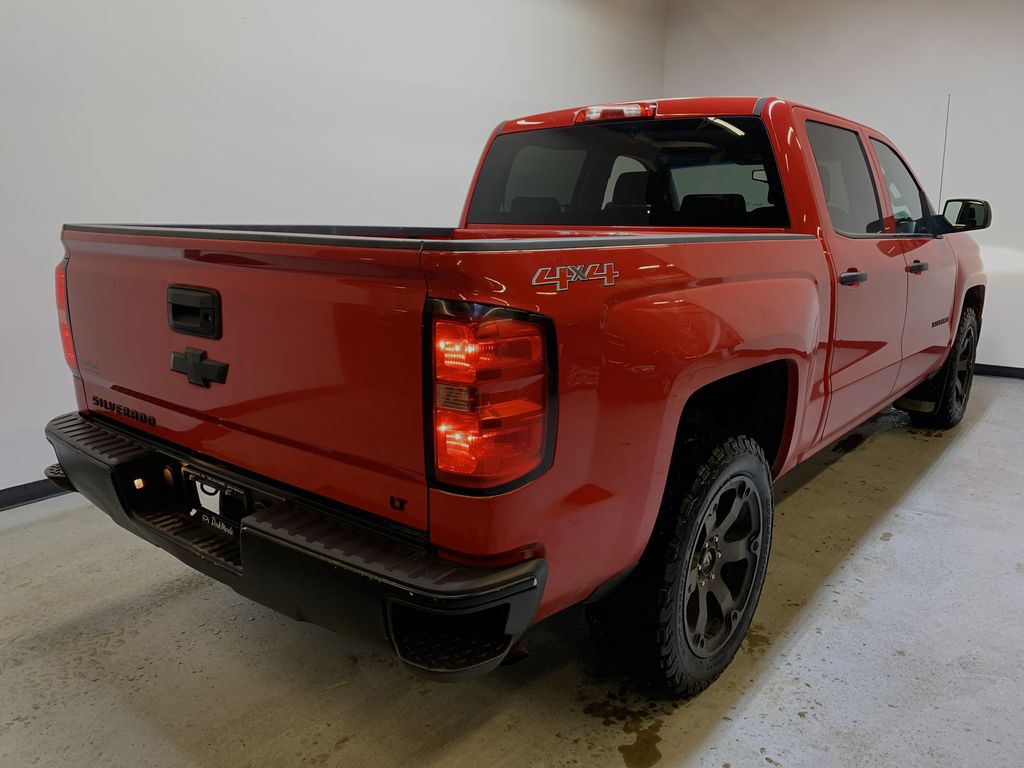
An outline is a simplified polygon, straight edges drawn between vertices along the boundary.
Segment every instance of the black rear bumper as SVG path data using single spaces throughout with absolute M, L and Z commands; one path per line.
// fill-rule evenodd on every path
M 457 565 L 441 560 L 425 543 L 369 525 L 331 507 L 235 469 L 216 464 L 101 419 L 73 412 L 50 421 L 45 430 L 69 484 L 123 527 L 250 598 L 294 618 L 388 644 L 403 661 L 419 671 L 446 678 L 481 674 L 497 667 L 536 614 L 548 567 L 540 558 L 498 570 Z M 223 519 L 236 535 L 224 534 L 200 522 L 181 479 L 197 473 L 236 496 L 234 520 Z

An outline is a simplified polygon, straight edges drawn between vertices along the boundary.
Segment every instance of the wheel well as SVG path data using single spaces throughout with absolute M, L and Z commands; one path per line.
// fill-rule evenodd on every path
M 985 287 L 980 285 L 971 288 L 966 293 L 964 298 L 963 307 L 966 308 L 970 307 L 974 310 L 980 330 L 985 294 Z
M 754 439 L 765 453 L 769 466 L 774 467 L 778 458 L 785 430 L 790 384 L 790 369 L 786 361 L 779 360 L 752 368 L 729 376 L 706 385 L 692 394 L 685 405 L 678 427 L 674 460 L 685 452 L 687 446 L 713 438 L 744 434 Z

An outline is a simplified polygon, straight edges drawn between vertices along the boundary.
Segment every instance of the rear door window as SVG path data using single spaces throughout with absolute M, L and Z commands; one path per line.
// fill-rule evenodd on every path
M 843 234 L 858 235 L 879 233 L 883 230 L 881 210 L 873 178 L 863 144 L 856 132 L 820 122 L 808 121 L 806 127 L 831 222 L 835 231 Z

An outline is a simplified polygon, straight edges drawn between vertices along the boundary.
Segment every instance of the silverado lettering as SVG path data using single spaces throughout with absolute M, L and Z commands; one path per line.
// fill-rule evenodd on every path
M 64 225 L 56 291 L 63 354 L 75 378 L 78 408 L 46 425 L 59 462 L 47 475 L 80 491 L 119 524 L 251 599 L 344 633 L 359 621 L 412 669 L 444 680 L 472 676 L 497 668 L 531 625 L 582 601 L 596 641 L 616 653 L 625 673 L 685 697 L 702 690 L 728 666 L 748 631 L 764 582 L 772 540 L 773 481 L 894 402 L 917 424 L 943 429 L 959 422 L 967 408 L 985 299 L 986 275 L 970 230 L 988 226 L 992 212 L 985 201 L 958 198 L 938 215 L 892 142 L 872 128 L 786 100 L 766 97 L 670 99 L 564 110 L 505 121 L 489 137 L 457 227 Z M 152 404 L 144 414 L 112 400 L 127 391 Z M 108 411 L 138 427 L 129 435 L 95 416 Z M 202 504 L 217 495 L 216 517 Z
M 130 419 L 149 426 L 156 426 L 156 418 L 149 415 L 94 395 L 91 399 L 94 407 L 116 413 Z

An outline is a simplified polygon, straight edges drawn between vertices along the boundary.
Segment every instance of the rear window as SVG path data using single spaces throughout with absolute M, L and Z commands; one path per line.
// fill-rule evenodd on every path
M 470 224 L 524 224 L 551 225 L 711 227 L 785 227 L 789 224 L 781 184 L 768 136 L 761 120 L 751 117 L 713 117 L 584 125 L 501 135 L 495 139 L 481 169 L 467 217 Z

